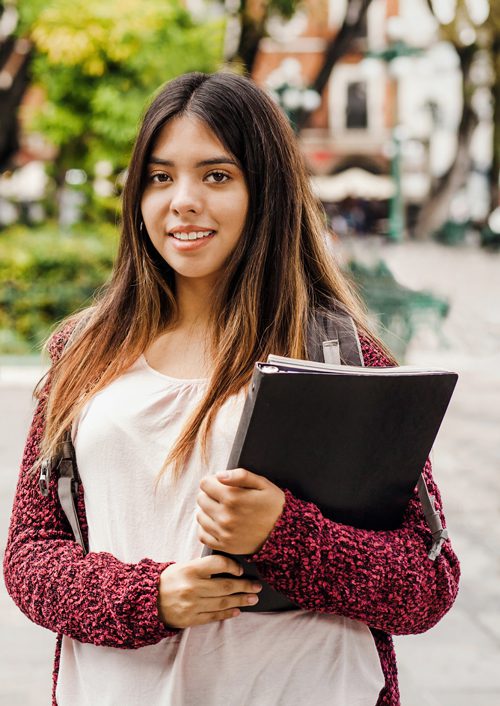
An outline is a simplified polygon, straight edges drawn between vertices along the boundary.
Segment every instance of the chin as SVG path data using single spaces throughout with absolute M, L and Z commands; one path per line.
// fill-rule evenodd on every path
M 169 263 L 176 275 L 187 280 L 213 280 L 220 273 L 221 269 L 183 267 L 176 268 L 174 265 Z

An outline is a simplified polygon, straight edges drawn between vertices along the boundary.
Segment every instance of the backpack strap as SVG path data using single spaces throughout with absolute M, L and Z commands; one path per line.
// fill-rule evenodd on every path
M 432 533 L 433 541 L 431 548 L 427 557 L 433 561 L 440 555 L 443 543 L 449 538 L 448 530 L 443 528 L 440 515 L 435 508 L 435 497 L 429 493 L 423 474 L 421 474 L 417 486 L 419 496 L 423 509 L 426 521 Z
M 335 356 L 339 364 L 341 364 L 364 367 L 364 363 L 357 329 L 353 320 L 349 315 L 337 313 L 334 319 L 326 314 L 323 315 L 324 327 L 330 339 L 322 342 L 324 362 L 334 362 L 326 359 Z
M 39 480 L 39 488 L 43 496 L 48 497 L 50 474 L 53 469 L 59 474 L 57 490 L 60 504 L 73 532 L 76 541 L 82 547 L 84 554 L 88 553 L 88 547 L 85 541 L 78 516 L 77 508 L 79 489 L 81 482 L 76 460 L 76 456 L 71 435 L 71 428 L 64 433 L 61 455 L 55 458 L 46 459 L 42 462 Z M 76 339 L 79 334 L 85 327 L 90 317 L 90 312 L 78 321 L 66 342 L 64 347 L 65 351 Z
M 360 343 L 356 327 L 352 318 L 342 310 L 337 307 L 334 311 L 319 311 L 310 321 L 307 340 L 307 352 L 309 359 L 332 364 L 343 364 L 362 367 L 364 363 Z
M 71 437 L 71 431 L 66 431 L 64 439 L 62 456 L 57 467 L 59 473 L 58 486 L 58 496 L 63 510 L 73 531 L 76 540 L 84 550 L 84 554 L 88 552 L 79 521 L 77 510 L 78 494 L 80 483 L 80 478 L 77 466 L 74 448 Z
M 322 342 L 322 355 L 325 363 L 364 366 L 364 362 L 358 332 L 354 320 L 347 313 L 336 311 L 334 317 L 324 313 L 319 315 L 321 328 L 326 334 L 328 338 Z M 430 494 L 423 474 L 421 474 L 417 484 L 418 493 L 426 521 L 432 534 L 433 542 L 427 557 L 433 561 L 439 556 L 443 544 L 448 538 L 448 531 L 443 528 L 440 516 L 435 507 L 435 497 Z M 319 356 L 318 346 L 311 345 L 309 351 Z

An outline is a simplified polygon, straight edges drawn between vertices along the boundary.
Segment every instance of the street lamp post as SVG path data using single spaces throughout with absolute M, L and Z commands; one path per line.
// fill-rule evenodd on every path
M 393 242 L 399 242 L 404 238 L 405 222 L 404 206 L 401 179 L 401 128 L 399 124 L 398 112 L 397 82 L 394 94 L 394 117 L 391 133 L 391 174 L 394 184 L 394 193 L 390 200 L 389 213 L 389 224 L 388 239 Z M 410 46 L 401 40 L 391 42 L 388 47 L 382 50 L 371 50 L 365 53 L 365 59 L 376 59 L 385 62 L 389 67 L 397 65 L 392 62 L 422 54 L 422 49 Z
M 304 110 L 311 112 L 321 105 L 321 97 L 317 92 L 306 85 L 302 75 L 302 66 L 298 60 L 291 58 L 286 58 L 268 77 L 267 82 L 269 90 L 286 115 L 293 129 L 297 132 L 297 118 Z
M 278 97 L 279 103 L 286 115 L 294 131 L 297 132 L 297 118 L 305 110 L 310 112 L 318 108 L 321 102 L 321 98 L 317 92 L 309 88 L 300 88 L 292 87 L 285 83 L 273 90 Z
M 402 240 L 405 227 L 405 221 L 404 206 L 401 182 L 401 141 L 397 126 L 392 130 L 391 159 L 391 175 L 394 185 L 394 191 L 389 204 L 389 228 L 388 237 L 391 242 L 398 242 Z

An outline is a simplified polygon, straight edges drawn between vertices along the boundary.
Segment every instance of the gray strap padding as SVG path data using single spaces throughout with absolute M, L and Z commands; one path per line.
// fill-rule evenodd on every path
M 86 554 L 87 549 L 82 533 L 77 511 L 77 502 L 80 479 L 77 467 L 75 454 L 69 430 L 65 435 L 63 443 L 63 451 L 62 456 L 58 465 L 59 476 L 58 483 L 58 496 L 64 512 L 73 531 L 76 540 L 81 546 Z
M 435 497 L 429 493 L 424 477 L 421 474 L 417 486 L 418 492 L 426 521 L 432 533 L 433 542 L 427 557 L 433 561 L 438 557 L 441 552 L 442 546 L 445 540 L 449 537 L 447 529 L 443 528 L 440 516 L 435 507 Z
M 345 364 L 356 365 L 364 367 L 364 361 L 358 334 L 354 320 L 350 316 L 346 316 L 346 325 L 344 329 L 340 331 L 340 341 L 342 356 L 344 358 Z M 354 361 L 348 363 L 347 361 Z
M 77 504 L 79 484 L 79 477 L 74 450 L 71 438 L 70 432 L 66 432 L 65 438 L 63 444 L 63 453 L 58 466 L 59 475 L 58 484 L 58 496 L 63 510 L 73 531 L 76 540 L 81 546 L 85 553 L 87 553 L 87 548 L 83 536 L 77 512 Z
M 323 349 L 331 341 L 338 341 L 340 350 L 339 353 L 341 363 L 354 366 L 364 366 L 364 362 L 361 350 L 358 333 L 353 319 L 345 313 L 336 312 L 332 315 L 326 314 L 323 317 L 323 324 L 329 340 L 323 342 Z M 330 362 L 325 359 L 325 362 Z
M 53 468 L 57 469 L 59 475 L 57 488 L 59 500 L 62 508 L 71 527 L 76 540 L 82 548 L 84 553 L 88 552 L 81 528 L 77 511 L 78 491 L 80 484 L 80 478 L 77 466 L 75 453 L 71 437 L 71 429 L 65 432 L 62 444 L 62 454 L 58 457 L 46 459 L 42 462 L 39 483 L 40 491 L 46 498 L 49 493 L 49 484 L 50 474 Z M 78 321 L 65 344 L 65 350 L 72 344 L 79 334 L 85 327 L 89 320 L 91 313 L 90 311 Z
M 77 514 L 74 494 L 78 492 L 74 486 L 74 482 L 69 477 L 60 475 L 58 482 L 58 495 L 61 506 L 70 525 L 77 543 L 81 546 L 85 554 L 87 551 Z
M 327 316 L 324 317 L 326 331 L 331 340 L 323 341 L 323 348 L 324 362 L 330 363 L 335 361 L 327 360 L 326 356 L 330 354 L 330 344 L 334 341 L 338 341 L 340 345 L 340 355 L 339 362 L 350 365 L 364 366 L 364 364 L 359 337 L 354 320 L 346 314 L 341 315 L 341 324 L 336 314 L 336 320 Z M 429 492 L 423 475 L 421 474 L 418 481 L 417 488 L 426 521 L 432 534 L 433 542 L 427 557 L 433 561 L 440 555 L 443 543 L 448 539 L 448 531 L 443 528 L 440 516 L 435 507 L 435 498 Z

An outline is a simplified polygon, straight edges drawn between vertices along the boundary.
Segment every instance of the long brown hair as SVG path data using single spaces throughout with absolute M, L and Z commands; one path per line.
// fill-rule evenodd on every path
M 162 470 L 171 462 L 176 470 L 181 470 L 199 436 L 205 446 L 208 432 L 218 410 L 227 399 L 248 384 L 255 362 L 272 353 L 297 357 L 307 356 L 306 343 L 316 311 L 331 312 L 340 307 L 349 312 L 362 332 L 373 338 L 367 327 L 363 311 L 354 292 L 326 249 L 324 219 L 309 186 L 309 179 L 291 127 L 272 99 L 249 79 L 223 72 L 210 75 L 190 72 L 164 85 L 143 117 L 131 158 L 123 194 L 123 210 L 120 247 L 111 280 L 94 306 L 83 330 L 52 368 L 45 432 L 41 445 L 41 457 L 54 455 L 64 434 L 90 397 L 106 386 L 131 365 L 164 330 L 175 325 L 177 313 L 173 271 L 155 250 L 143 225 L 140 209 L 148 159 L 161 129 L 172 118 L 187 114 L 202 120 L 241 164 L 249 192 L 248 214 L 240 240 L 225 266 L 212 311 L 213 370 L 207 391 L 170 453 Z

